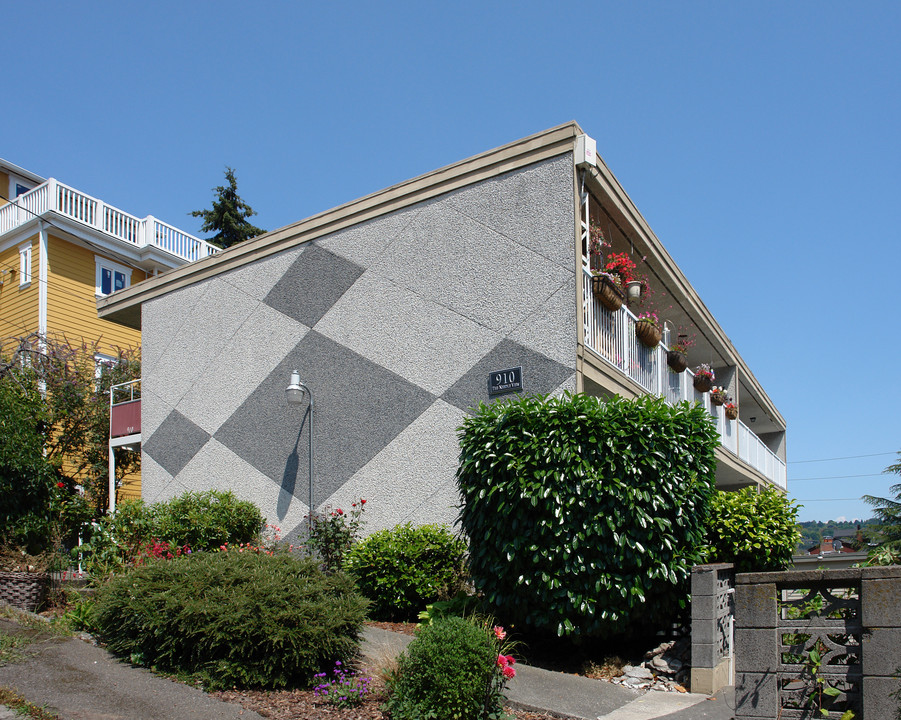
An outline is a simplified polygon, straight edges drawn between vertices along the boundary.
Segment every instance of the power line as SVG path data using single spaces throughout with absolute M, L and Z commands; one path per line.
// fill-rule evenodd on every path
M 881 453 L 831 458 L 816 459 L 796 461 L 789 461 L 789 464 L 795 464 L 810 463 L 832 461 L 873 457 L 899 454 L 896 452 L 887 452 Z
M 874 474 L 849 475 L 839 476 L 814 477 L 802 478 L 788 478 L 788 482 L 793 482 L 815 480 L 822 480 L 841 479 L 871 477 L 882 477 L 883 473 L 878 473 Z
M 859 497 L 852 497 L 848 498 L 823 498 L 805 499 L 793 498 L 797 502 L 821 502 L 844 501 L 858 501 L 862 499 Z

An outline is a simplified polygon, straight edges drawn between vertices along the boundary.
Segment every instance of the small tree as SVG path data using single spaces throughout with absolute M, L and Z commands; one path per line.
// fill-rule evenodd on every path
M 865 495 L 862 499 L 875 508 L 874 512 L 879 522 L 875 529 L 881 547 L 896 551 L 901 551 L 901 483 L 890 486 L 889 491 L 895 494 L 895 499 Z M 885 468 L 884 473 L 901 475 L 901 461 Z M 901 458 L 901 451 L 898 456 Z
M 99 361 L 99 342 L 71 344 L 64 339 L 47 338 L 34 334 L 18 340 L 9 360 L 0 367 L 0 384 L 26 391 L 37 409 L 35 414 L 18 425 L 24 433 L 28 426 L 43 437 L 43 455 L 55 474 L 57 482 L 62 482 L 73 494 L 79 488 L 96 513 L 101 513 L 108 504 L 109 393 L 111 385 L 141 377 L 139 350 L 119 349 L 111 361 Z M 117 483 L 140 466 L 140 454 L 122 452 L 117 458 Z
M 194 217 L 203 218 L 202 232 L 216 232 L 209 242 L 222 248 L 227 248 L 264 233 L 264 230 L 255 226 L 247 220 L 256 213 L 238 194 L 235 173 L 231 167 L 226 167 L 225 175 L 228 185 L 215 187 L 214 191 L 217 195 L 212 204 L 212 208 L 208 210 L 197 210 L 190 213 Z

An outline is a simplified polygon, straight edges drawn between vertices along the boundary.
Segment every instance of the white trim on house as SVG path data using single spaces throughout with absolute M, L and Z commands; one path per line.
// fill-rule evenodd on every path
M 30 286 L 32 279 L 32 242 L 28 241 L 19 246 L 19 287 L 24 288 Z
M 48 242 L 48 234 L 45 226 L 42 221 L 39 225 L 38 247 L 39 251 L 39 285 L 38 289 L 39 303 L 39 314 L 38 331 L 42 338 L 46 336 L 48 328 L 47 316 L 48 314 L 48 275 L 49 265 Z

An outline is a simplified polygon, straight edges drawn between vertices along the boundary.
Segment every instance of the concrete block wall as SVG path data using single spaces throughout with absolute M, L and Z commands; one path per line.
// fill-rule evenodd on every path
M 303 409 L 288 407 L 283 392 L 295 368 L 314 395 L 314 507 L 346 507 L 359 496 L 367 499 L 367 532 L 406 521 L 454 523 L 458 498 L 454 478 L 458 455 L 456 429 L 475 405 L 486 400 L 488 372 L 522 365 L 525 393 L 555 393 L 575 389 L 576 329 L 573 158 L 567 153 L 291 248 L 143 304 L 142 493 L 147 502 L 167 499 L 188 490 L 227 489 L 260 505 L 265 516 L 288 536 L 302 524 L 308 510 L 308 432 Z
M 809 677 L 805 664 L 787 662 L 799 651 L 783 643 L 786 634 L 808 638 L 802 647 L 805 654 L 816 645 L 827 647 L 826 659 L 819 673 L 832 687 L 844 688 L 842 700 L 846 699 L 857 720 L 889 720 L 901 715 L 901 653 L 901 566 L 829 570 L 742 574 L 736 575 L 735 638 L 736 660 L 736 719 L 809 717 L 812 709 L 806 701 L 810 689 L 797 681 Z M 807 608 L 818 596 L 823 598 L 824 608 L 809 615 L 788 612 L 788 607 Z M 829 711 L 825 717 L 841 717 L 842 711 Z
M 733 684 L 732 619 L 734 615 L 734 566 L 729 563 L 696 566 L 692 568 L 691 585 L 691 690 L 697 693 L 713 694 L 721 688 Z

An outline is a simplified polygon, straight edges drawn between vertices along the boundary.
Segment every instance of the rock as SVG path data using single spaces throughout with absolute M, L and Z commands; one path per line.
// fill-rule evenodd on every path
M 628 665 L 623 668 L 624 675 L 628 678 L 643 680 L 653 680 L 653 673 L 648 669 L 644 667 L 637 667 Z
M 651 659 L 660 655 L 671 649 L 676 644 L 675 641 L 671 641 L 662 643 L 655 648 L 645 653 L 645 659 Z
M 663 655 L 656 657 L 650 661 L 652 668 L 662 673 L 669 675 L 674 675 L 680 671 L 683 666 L 683 662 L 676 657 L 669 655 Z

